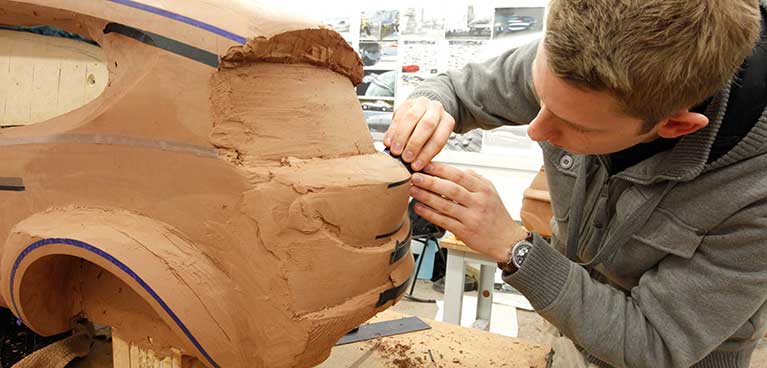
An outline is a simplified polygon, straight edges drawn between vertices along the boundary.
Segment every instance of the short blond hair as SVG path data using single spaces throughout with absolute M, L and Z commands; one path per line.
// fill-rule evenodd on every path
M 648 131 L 657 123 L 679 111 L 699 104 L 725 86 L 751 52 L 761 30 L 759 0 L 551 0 L 544 44 L 550 70 L 575 87 L 607 92 L 616 97 L 625 113 L 644 120 Z

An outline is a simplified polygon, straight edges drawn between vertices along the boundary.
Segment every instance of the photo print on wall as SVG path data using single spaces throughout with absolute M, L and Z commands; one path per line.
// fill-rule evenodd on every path
M 394 41 L 399 39 L 400 15 L 400 10 L 367 10 L 361 12 L 360 27 L 360 40 L 383 41 Z
M 541 33 L 543 29 L 545 8 L 541 7 L 523 7 L 518 8 L 497 8 L 495 11 L 493 34 L 494 39 L 516 36 L 528 35 L 534 33 Z
M 417 8 L 412 7 L 406 9 L 402 15 L 401 24 L 401 28 L 402 36 L 414 39 L 419 38 L 438 39 L 444 37 L 445 31 L 445 16 L 443 7 Z
M 489 0 L 472 0 L 470 1 L 461 1 L 446 3 L 445 7 L 449 9 L 445 25 L 446 31 L 444 36 L 448 39 L 491 39 L 493 22 L 492 20 L 493 10 Z

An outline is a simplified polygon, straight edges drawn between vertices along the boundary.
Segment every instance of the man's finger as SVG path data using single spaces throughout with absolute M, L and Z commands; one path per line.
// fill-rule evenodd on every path
M 424 99 L 415 101 L 412 106 L 403 113 L 397 115 L 397 120 L 395 124 L 396 128 L 392 131 L 391 142 L 391 153 L 396 156 L 401 155 L 416 125 L 425 113 L 428 105 L 428 100 Z
M 398 115 L 404 114 L 413 104 L 415 100 L 413 99 L 409 99 L 405 101 L 394 111 L 391 123 L 384 136 L 384 140 L 383 142 L 386 147 L 390 147 L 392 142 L 392 138 L 394 135 L 394 133 L 397 129 L 397 124 L 399 120 Z
M 446 198 L 467 207 L 470 203 L 471 198 L 470 193 L 467 189 L 456 183 L 437 177 L 426 175 L 419 173 L 414 173 L 411 179 L 412 184 L 417 187 Z
M 439 123 L 434 133 L 421 150 L 417 157 L 413 162 L 411 166 L 415 171 L 420 171 L 433 160 L 434 157 L 444 148 L 455 125 L 453 118 L 445 112 L 443 112 Z
M 402 155 L 402 159 L 407 162 L 412 162 L 420 153 L 423 146 L 431 139 L 437 128 L 440 122 L 441 116 L 443 111 L 442 106 L 439 102 L 433 101 L 429 101 L 425 112 L 416 125 Z
M 451 200 L 445 198 L 439 195 L 417 187 L 412 187 L 410 193 L 413 198 L 442 214 L 462 221 L 462 215 L 466 212 L 467 208 Z
M 470 192 L 479 192 L 484 186 L 481 180 L 474 175 L 468 173 L 456 168 L 447 165 L 435 163 L 430 163 L 424 170 L 425 173 L 458 184 Z
M 460 222 L 455 219 L 449 217 L 439 213 L 432 209 L 422 204 L 416 204 L 414 208 L 416 213 L 423 218 L 430 222 L 451 232 L 455 234 L 461 233 L 462 226 Z

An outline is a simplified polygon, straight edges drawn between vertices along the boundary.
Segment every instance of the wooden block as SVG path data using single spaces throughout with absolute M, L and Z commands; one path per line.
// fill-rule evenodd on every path
M 464 243 L 452 234 L 440 239 L 440 247 L 470 253 L 479 254 L 479 253 L 470 248 Z
M 525 190 L 520 216 L 526 228 L 543 236 L 550 237 L 552 233 L 550 222 L 553 215 L 550 194 L 544 168 L 541 168 L 539 172 L 531 183 L 530 187 Z
M 157 352 L 139 347 L 137 344 L 129 342 L 122 338 L 117 331 L 113 330 L 112 337 L 113 363 L 114 368 L 201 368 L 205 367 L 197 362 L 195 358 L 183 356 L 181 350 L 171 348 L 169 352 L 165 354 L 158 354 Z
M 113 368 L 131 368 L 130 355 L 130 344 L 115 334 L 113 334 L 112 339 Z

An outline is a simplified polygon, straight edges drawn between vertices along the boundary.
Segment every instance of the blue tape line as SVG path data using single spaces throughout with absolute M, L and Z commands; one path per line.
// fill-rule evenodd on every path
M 131 0 L 107 0 L 109 1 L 144 11 L 158 15 L 181 22 L 197 27 L 239 43 L 242 44 L 246 43 L 247 39 L 243 37 L 209 24 L 179 14 Z
M 13 288 L 17 269 L 20 264 L 25 257 L 35 250 L 42 247 L 56 244 L 67 245 L 83 249 L 99 256 L 110 262 L 119 268 L 131 277 L 155 299 L 155 300 L 175 322 L 193 344 L 208 361 L 213 367 L 220 368 L 220 367 L 205 350 L 181 320 L 148 284 L 137 274 L 126 265 L 111 255 L 102 250 L 83 242 L 77 240 L 61 238 L 51 238 L 38 241 L 30 245 L 22 251 L 14 263 L 11 274 L 10 281 L 10 292 L 13 308 L 19 316 L 19 310 L 16 302 Z

